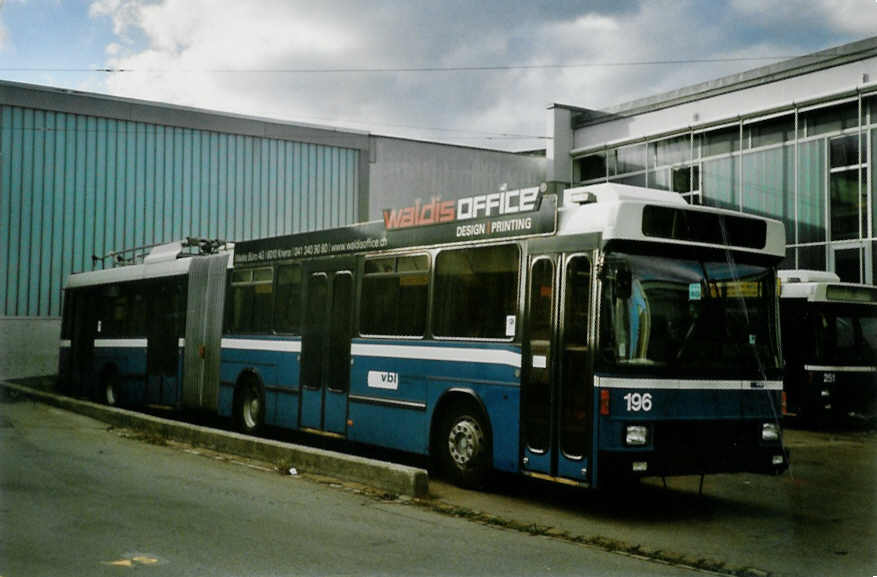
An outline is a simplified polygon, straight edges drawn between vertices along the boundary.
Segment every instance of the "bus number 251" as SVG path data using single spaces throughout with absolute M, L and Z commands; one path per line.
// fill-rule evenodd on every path
M 652 408 L 652 395 L 649 393 L 642 394 L 638 393 L 629 393 L 623 397 L 627 404 L 627 412 L 649 412 Z

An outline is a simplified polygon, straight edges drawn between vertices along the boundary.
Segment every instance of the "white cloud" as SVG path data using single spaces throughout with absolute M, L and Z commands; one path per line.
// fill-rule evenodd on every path
M 475 8 L 463 0 L 401 4 L 388 0 L 364 5 L 354 0 L 318 4 L 283 0 L 220 2 L 213 0 L 95 0 L 89 7 L 93 18 L 110 18 L 117 38 L 107 49 L 108 66 L 135 71 L 112 75 L 104 88 L 115 94 L 254 115 L 341 125 L 406 136 L 456 140 L 474 145 L 532 147 L 542 141 L 474 140 L 468 137 L 482 132 L 543 134 L 545 104 L 559 102 L 588 107 L 609 106 L 764 64 L 760 62 L 624 66 L 611 63 L 730 57 L 809 51 L 848 41 L 862 25 L 846 25 L 816 47 L 807 40 L 828 16 L 840 24 L 858 4 L 842 2 L 805 9 L 811 3 L 778 8 L 751 0 L 737 0 L 731 5 L 678 1 L 630 3 L 592 2 L 581 8 L 577 3 L 539 2 L 512 4 L 500 0 L 480 2 Z M 590 67 L 418 73 L 294 73 L 287 70 L 377 67 L 544 65 L 559 63 L 597 63 Z M 398 125 L 462 129 L 472 132 L 423 132 Z
M 734 0 L 732 4 L 735 10 L 746 17 L 759 20 L 762 24 L 779 25 L 784 23 L 788 26 L 820 26 L 826 31 L 858 37 L 872 36 L 877 30 L 877 3 L 872 0 L 786 0 L 774 3 L 766 3 L 761 0 Z
M 4 6 L 5 0 L 0 0 L 0 51 L 4 50 L 7 43 L 8 33 L 4 24 L 2 11 Z

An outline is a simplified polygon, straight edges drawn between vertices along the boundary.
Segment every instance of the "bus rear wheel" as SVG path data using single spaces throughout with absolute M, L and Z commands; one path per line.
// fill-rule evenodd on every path
M 110 370 L 105 372 L 101 380 L 101 390 L 100 401 L 109 406 L 115 406 L 119 405 L 120 398 L 119 395 L 119 382 L 118 375 L 114 370 Z
M 479 411 L 470 406 L 460 405 L 451 408 L 442 418 L 436 445 L 438 464 L 444 474 L 451 482 L 466 488 L 481 488 L 486 481 L 489 468 L 489 450 L 487 428 Z
M 237 429 L 244 434 L 255 435 L 260 433 L 264 425 L 264 398 L 261 388 L 257 382 L 248 379 L 241 384 L 236 393 L 235 398 L 235 408 L 234 413 Z

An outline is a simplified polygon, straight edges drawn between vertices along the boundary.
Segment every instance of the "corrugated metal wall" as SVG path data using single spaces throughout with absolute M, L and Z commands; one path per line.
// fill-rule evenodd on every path
M 68 274 L 103 267 L 90 258 L 110 251 L 194 236 L 239 240 L 346 225 L 357 220 L 359 150 L 345 148 L 25 108 L 0 105 L 0 316 L 59 316 L 63 281 Z

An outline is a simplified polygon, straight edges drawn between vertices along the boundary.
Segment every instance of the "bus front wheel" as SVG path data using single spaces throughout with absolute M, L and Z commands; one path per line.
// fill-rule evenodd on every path
M 261 388 L 258 383 L 251 379 L 248 379 L 241 384 L 236 393 L 235 398 L 235 419 L 238 430 L 244 434 L 255 435 L 261 432 L 264 424 L 264 399 Z
M 442 418 L 437 442 L 438 460 L 443 473 L 455 484 L 469 488 L 479 488 L 485 483 L 489 467 L 489 453 L 487 428 L 479 411 L 465 404 L 452 407 Z

